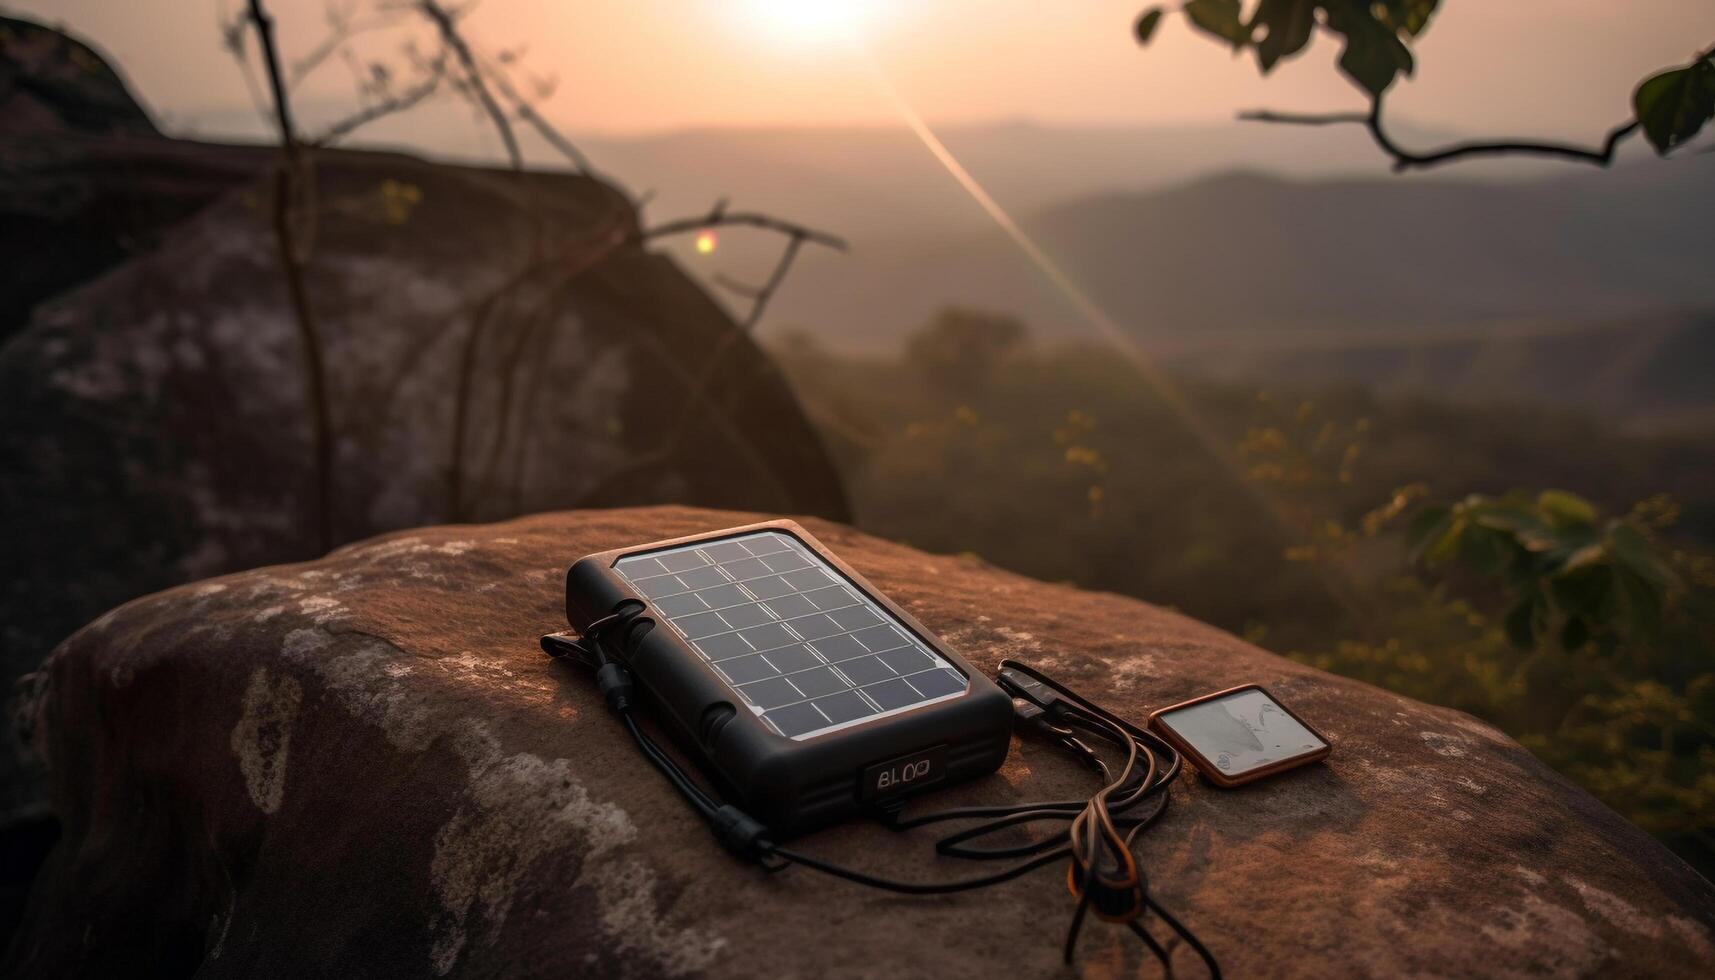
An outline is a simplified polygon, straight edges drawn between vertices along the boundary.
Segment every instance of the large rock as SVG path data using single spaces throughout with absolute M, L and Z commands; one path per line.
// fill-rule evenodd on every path
M 0 693 L 78 625 L 127 598 L 211 575 L 319 554 L 305 359 L 273 236 L 270 176 L 278 150 L 194 143 L 66 120 L 125 116 L 129 97 L 106 66 L 75 92 L 49 55 L 88 50 L 47 30 L 0 20 L 0 245 L 27 259 L 0 269 L 0 328 L 14 308 L 29 315 L 0 351 L 0 511 L 10 559 L 0 579 Z M 846 516 L 839 476 L 781 373 L 726 312 L 671 261 L 638 241 L 634 203 L 608 183 L 571 174 L 503 172 L 445 165 L 393 153 L 314 152 L 298 230 L 307 258 L 307 292 L 324 341 L 334 438 L 333 539 L 340 543 L 403 527 L 609 503 L 681 502 Z M 36 800 L 0 744 L 0 825 Z
M 795 869 L 773 876 L 731 860 L 627 740 L 581 671 L 545 662 L 535 637 L 562 624 L 562 572 L 583 553 L 744 522 L 750 516 L 673 508 L 551 514 L 501 524 L 413 530 L 345 548 L 320 561 L 230 575 L 137 600 L 98 619 L 63 644 L 37 678 L 29 728 L 49 764 L 62 832 L 3 971 L 7 976 L 126 975 L 160 964 L 167 974 L 317 976 L 1001 976 L 1054 974 L 1070 904 L 1059 868 L 963 897 L 915 900 L 883 895 Z M 985 671 L 1007 655 L 1039 664 L 1135 720 L 1162 704 L 1240 682 L 1262 681 L 1323 729 L 1336 747 L 1328 763 L 1229 792 L 1187 775 L 1172 787 L 1173 807 L 1140 847 L 1157 895 L 1208 940 L 1230 975 L 1688 975 L 1715 958 L 1715 888 L 1659 845 L 1484 723 L 1290 663 L 1184 617 L 1125 598 L 1034 582 L 964 558 L 934 557 L 811 519 L 823 540 Z M 855 825 L 810 836 L 803 848 L 891 875 L 946 878 L 969 870 L 954 859 L 929 860 L 923 839 Z M 1023 742 L 1001 774 L 937 795 L 936 803 L 1041 799 L 1086 791 L 1089 777 L 1049 749 Z M 1092 922 L 1079 961 L 1087 974 L 1154 972 L 1130 934 Z
M 87 279 L 131 253 L 145 249 L 161 226 L 179 220 L 206 204 L 223 189 L 223 182 L 204 179 L 170 184 L 148 179 L 140 167 L 110 168 L 67 151 L 71 145 L 87 142 L 139 151 L 169 146 L 115 70 L 87 44 L 38 23 L 0 15 L 0 253 L 7 260 L 0 281 L 0 342 L 21 326 L 33 304 Z

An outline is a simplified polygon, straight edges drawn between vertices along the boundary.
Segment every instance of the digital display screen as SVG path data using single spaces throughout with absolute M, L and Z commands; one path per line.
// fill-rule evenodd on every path
M 1227 776 L 1241 776 L 1269 765 L 1324 749 L 1327 744 L 1260 689 L 1249 688 L 1164 713 L 1157 719 L 1211 765 Z

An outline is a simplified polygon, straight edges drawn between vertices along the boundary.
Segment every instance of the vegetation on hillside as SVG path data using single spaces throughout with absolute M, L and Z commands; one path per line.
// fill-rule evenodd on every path
M 1120 360 L 1100 349 L 1032 346 L 1016 319 L 973 311 L 948 311 L 918 333 L 899 359 L 835 356 L 801 334 L 782 339 L 775 351 L 834 450 L 863 528 L 931 550 L 966 551 L 1025 574 L 1133 595 L 1183 610 L 1298 660 L 1471 713 L 1496 724 L 1709 873 L 1715 857 L 1715 560 L 1707 556 L 1709 500 L 1673 501 L 1698 494 L 1697 460 L 1707 460 L 1715 438 L 1627 438 L 1588 418 L 1516 408 L 1458 408 L 1421 401 L 1384 400 L 1355 387 L 1296 392 L 1179 379 L 1179 391 L 1212 447 Z

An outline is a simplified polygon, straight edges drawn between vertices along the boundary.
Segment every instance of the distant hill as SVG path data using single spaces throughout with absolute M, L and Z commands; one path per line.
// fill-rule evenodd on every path
M 903 127 L 717 128 L 688 130 L 648 137 L 581 141 L 594 162 L 640 192 L 654 192 L 652 210 L 661 215 L 696 210 L 718 197 L 829 228 L 866 248 L 894 239 L 986 231 L 993 223 L 911 131 Z M 1386 172 L 1362 132 L 1310 131 L 1224 122 L 1200 125 L 1112 127 L 1053 126 L 1024 122 L 936 127 L 937 137 L 1002 206 L 1021 217 L 1098 194 L 1160 190 L 1213 173 L 1248 167 L 1286 176 L 1317 177 Z M 1443 139 L 1445 135 L 1411 134 L 1411 141 Z
M 599 171 L 649 199 L 648 212 L 658 220 L 698 212 L 724 196 L 741 208 L 763 210 L 838 233 L 867 253 L 900 239 L 937 240 L 990 230 L 992 222 L 907 127 L 899 126 L 717 127 L 635 136 L 606 136 L 569 132 Z M 1311 130 L 1220 121 L 1211 123 L 1155 126 L 1068 126 L 1023 121 L 935 126 L 935 131 L 965 168 L 1009 211 L 1022 217 L 1099 194 L 1158 191 L 1213 173 L 1244 169 L 1305 178 L 1387 174 L 1385 164 L 1360 130 Z M 365 129 L 355 144 L 493 164 L 500 161 L 494 135 L 457 103 L 429 104 Z M 248 106 L 181 113 L 169 128 L 175 135 L 224 140 L 270 140 L 273 128 Z M 1548 168 L 1528 161 L 1460 168 L 1454 179 L 1527 178 Z M 348 103 L 307 101 L 297 106 L 305 132 L 314 132 L 351 111 Z M 531 165 L 550 168 L 564 165 L 560 155 L 525 131 L 519 134 Z M 1401 140 L 1424 145 L 1452 138 L 1401 123 Z M 735 235 L 728 248 L 745 258 L 744 237 Z
M 1200 126 L 1108 128 L 1019 123 L 937 127 L 953 154 L 1121 325 L 1156 353 L 1216 373 L 1432 385 L 1475 398 L 1507 397 L 1534 390 L 1561 404 L 1584 382 L 1522 351 L 1578 348 L 1592 326 L 1623 335 L 1629 326 L 1682 322 L 1682 311 L 1715 310 L 1715 242 L 1706 217 L 1715 212 L 1715 157 L 1657 161 L 1639 144 L 1613 172 L 1518 160 L 1457 166 L 1420 175 L 1393 175 L 1362 131 L 1221 123 Z M 836 348 L 885 349 L 949 303 L 1017 313 L 1040 338 L 1075 337 L 1087 329 L 1068 304 L 911 133 L 900 127 L 693 129 L 655 136 L 579 140 L 596 165 L 648 199 L 647 220 L 695 214 L 720 198 L 837 232 L 853 243 L 847 255 L 806 249 L 763 322 L 764 334 L 801 327 Z M 431 106 L 376 126 L 366 142 L 410 146 L 453 157 L 484 154 L 483 130 L 453 106 Z M 777 237 L 729 230 L 714 255 L 697 255 L 686 240 L 665 243 L 694 275 L 759 281 L 779 253 Z M 1660 421 L 1696 417 L 1700 394 L 1650 401 L 1646 374 L 1603 410 Z M 264 134 L 266 126 L 247 110 L 186 120 L 222 132 Z M 1475 343 L 1494 333 L 1536 373 L 1513 378 L 1494 367 L 1497 348 Z M 349 107 L 304 105 L 310 130 Z M 1400 139 L 1414 146 L 1436 145 L 1451 134 L 1404 130 Z M 1707 348 L 1692 346 L 1688 370 L 1713 368 Z M 1432 358 L 1478 358 L 1465 367 L 1428 367 Z M 1580 338 L 1552 344 L 1544 336 L 1564 327 Z M 530 159 L 549 166 L 557 157 L 538 145 Z
M 1313 336 L 1294 334 L 1191 349 L 1171 358 L 1171 364 L 1205 376 L 1231 380 L 1266 380 L 1270 385 L 1311 386 L 1327 382 L 1356 382 L 1390 393 L 1424 395 L 1457 402 L 1531 404 L 1586 412 L 1631 429 L 1695 431 L 1715 429 L 1715 311 L 1701 314 L 1644 316 L 1573 324 L 1496 324 L 1444 330 Z

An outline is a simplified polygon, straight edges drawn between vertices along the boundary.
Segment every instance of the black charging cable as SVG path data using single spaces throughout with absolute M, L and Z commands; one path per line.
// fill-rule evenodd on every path
M 553 658 L 578 662 L 593 669 L 603 698 L 645 755 L 710 826 L 723 848 L 772 872 L 796 864 L 869 887 L 907 895 L 950 894 L 999 884 L 1061 860 L 1069 860 L 1068 887 L 1077 903 L 1063 948 L 1063 959 L 1070 963 L 1085 916 L 1093 908 L 1099 918 L 1127 925 L 1172 976 L 1170 953 L 1139 921 L 1151 912 L 1194 949 L 1214 979 L 1222 976 L 1216 959 L 1195 935 L 1151 897 L 1131 846 L 1136 836 L 1164 814 L 1169 798 L 1166 787 L 1181 769 L 1181 758 L 1171 745 L 1098 706 L 1024 663 L 1002 660 L 996 682 L 1014 698 L 1015 716 L 1026 734 L 1041 736 L 1071 753 L 1103 779 L 1103 787 L 1091 798 L 952 808 L 906 817 L 898 807 L 877 813 L 888 827 L 900 831 L 953 820 L 975 822 L 936 841 L 936 853 L 969 860 L 1023 859 L 997 872 L 952 880 L 917 882 L 878 876 L 773 843 L 765 826 L 738 808 L 718 801 L 693 780 L 632 717 L 634 688 L 628 668 L 605 649 L 615 633 L 623 635 L 645 607 L 631 600 L 591 624 L 580 636 L 569 631 L 543 635 L 540 646 Z M 1047 821 L 1067 822 L 1067 831 L 1022 844 L 979 847 L 971 844 L 1002 830 Z M 1106 743 L 1125 752 L 1125 763 L 1117 774 L 1085 738 Z

